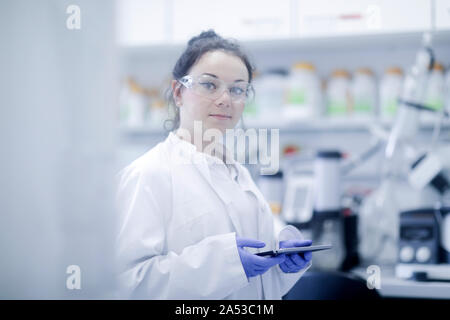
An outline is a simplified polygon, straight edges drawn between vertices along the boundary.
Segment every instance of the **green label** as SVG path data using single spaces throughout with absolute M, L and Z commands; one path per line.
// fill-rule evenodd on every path
M 385 114 L 394 115 L 396 113 L 397 109 L 397 100 L 395 99 L 390 99 L 386 104 L 384 108 L 384 112 Z
M 245 106 L 243 113 L 246 115 L 254 116 L 256 115 L 258 110 L 256 105 L 255 101 L 253 101 L 251 102 Z
M 347 109 L 347 107 L 345 103 L 339 102 L 335 101 L 337 102 L 330 102 L 328 105 L 327 109 L 327 113 L 331 115 L 341 115 L 346 113 Z
M 359 99 L 360 100 L 356 100 L 354 106 L 354 111 L 357 112 L 362 112 L 364 113 L 371 112 L 373 108 L 371 103 L 367 100 Z
M 306 95 L 304 90 L 290 90 L 288 96 L 288 103 L 294 105 L 301 105 L 305 103 L 306 101 Z
M 439 111 L 443 108 L 444 104 L 443 100 L 439 98 L 430 98 L 432 99 L 428 99 L 425 104 L 426 106 L 437 111 Z

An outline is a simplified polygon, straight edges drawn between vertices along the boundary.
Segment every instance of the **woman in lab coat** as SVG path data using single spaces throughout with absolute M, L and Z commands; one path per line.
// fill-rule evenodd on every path
M 119 284 L 123 297 L 146 299 L 279 299 L 287 293 L 311 264 L 311 253 L 284 255 L 273 257 L 256 256 L 255 253 L 279 248 L 310 245 L 311 241 L 303 241 L 300 231 L 292 226 L 286 226 L 279 232 L 275 233 L 273 216 L 269 206 L 256 186 L 246 168 L 227 155 L 228 150 L 209 154 L 203 150 L 204 140 L 199 144 L 194 141 L 196 125 L 200 123 L 202 132 L 212 128 L 221 132 L 234 128 L 241 116 L 247 99 L 251 92 L 252 68 L 246 56 L 235 42 L 224 39 L 211 30 L 189 40 L 186 49 L 176 63 L 173 72 L 171 99 L 177 110 L 174 129 L 167 138 L 119 172 L 117 199 L 119 218 L 117 245 L 119 268 Z

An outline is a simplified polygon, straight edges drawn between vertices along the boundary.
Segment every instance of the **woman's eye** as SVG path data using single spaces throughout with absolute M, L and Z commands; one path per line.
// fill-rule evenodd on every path
M 245 92 L 244 91 L 242 88 L 238 87 L 232 87 L 230 91 L 231 91 L 232 94 L 237 95 L 241 95 Z
M 216 85 L 214 83 L 210 82 L 204 82 L 199 84 L 201 85 L 205 88 L 209 90 L 214 90 L 216 89 Z

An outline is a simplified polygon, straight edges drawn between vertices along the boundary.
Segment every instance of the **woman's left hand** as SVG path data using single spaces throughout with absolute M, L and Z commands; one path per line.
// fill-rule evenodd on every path
M 299 253 L 287 254 L 285 261 L 279 264 L 282 271 L 286 273 L 294 273 L 299 271 L 305 267 L 307 263 L 311 260 L 312 256 L 312 252 L 307 252 L 303 253 Z M 305 240 L 294 239 L 290 240 L 280 241 L 279 248 L 287 248 L 309 246 L 313 243 L 311 240 Z

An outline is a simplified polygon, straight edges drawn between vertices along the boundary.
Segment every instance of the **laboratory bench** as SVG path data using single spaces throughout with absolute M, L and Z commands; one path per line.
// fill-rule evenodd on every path
M 381 273 L 379 294 L 384 298 L 407 299 L 450 299 L 450 281 L 421 281 L 401 279 L 395 276 L 395 266 L 380 266 Z M 367 269 L 362 267 L 358 267 L 351 270 L 350 272 L 357 275 L 366 280 L 371 274 L 366 271 Z

